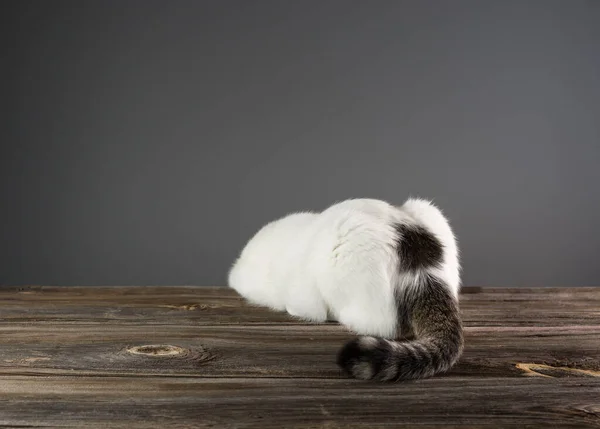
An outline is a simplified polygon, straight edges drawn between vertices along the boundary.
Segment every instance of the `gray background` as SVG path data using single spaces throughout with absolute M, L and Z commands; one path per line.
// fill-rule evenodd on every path
M 0 284 L 128 285 L 133 284 L 225 284 L 226 271 L 243 244 L 263 223 L 294 210 L 322 208 L 346 197 L 376 197 L 400 204 L 409 194 L 432 198 L 446 211 L 460 239 L 466 285 L 509 286 L 600 285 L 600 192 L 600 1 L 457 1 L 261 1 L 3 1 L 1 6 L 2 112 L 0 167 Z

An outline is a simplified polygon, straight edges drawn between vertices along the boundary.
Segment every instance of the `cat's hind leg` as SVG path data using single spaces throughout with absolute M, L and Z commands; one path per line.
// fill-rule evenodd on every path
M 378 251 L 361 252 L 359 248 L 350 254 L 345 255 L 343 260 L 338 257 L 337 263 L 331 265 L 328 281 L 322 291 L 323 297 L 333 310 L 338 321 L 359 335 L 368 335 L 393 339 L 397 336 L 398 321 L 395 294 L 395 284 L 397 280 L 394 276 L 388 262 L 390 257 L 384 250 Z
M 286 307 L 286 311 L 291 315 L 298 318 L 309 321 L 321 323 L 327 321 L 328 317 L 328 310 L 326 305 L 320 294 L 315 290 L 311 288 L 305 288 L 301 291 L 300 288 L 292 288 L 288 296 Z

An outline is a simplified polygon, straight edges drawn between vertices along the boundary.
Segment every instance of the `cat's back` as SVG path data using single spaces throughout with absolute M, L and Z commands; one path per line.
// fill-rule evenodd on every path
M 334 267 L 353 273 L 360 272 L 381 273 L 392 283 L 397 279 L 398 271 L 410 261 L 401 261 L 403 257 L 414 259 L 414 254 L 418 255 L 429 252 L 429 246 L 433 243 L 439 248 L 440 258 L 429 269 L 432 274 L 441 276 L 449 282 L 453 290 L 457 291 L 459 280 L 459 272 L 458 251 L 454 235 L 448 221 L 439 208 L 429 201 L 421 199 L 410 198 L 402 206 L 394 206 L 384 201 L 373 199 L 351 199 L 336 204 L 323 211 L 316 222 L 313 244 L 313 263 L 322 270 Z
M 373 199 L 349 199 L 331 206 L 321 213 L 315 223 L 312 245 L 313 262 L 324 270 L 333 266 L 341 267 L 345 264 L 351 264 L 356 268 L 358 263 L 362 266 L 372 261 L 382 262 L 383 261 L 394 262 L 393 246 L 397 236 L 394 227 L 399 215 L 398 209 L 384 201 Z M 365 258 L 365 254 L 370 254 L 374 257 Z M 375 254 L 379 254 L 380 258 L 376 259 Z
M 334 231 L 339 235 L 353 231 L 364 231 L 382 225 L 392 223 L 398 212 L 396 208 L 390 204 L 384 201 L 373 199 L 349 199 L 330 206 L 320 214 L 320 221 L 323 226 Z

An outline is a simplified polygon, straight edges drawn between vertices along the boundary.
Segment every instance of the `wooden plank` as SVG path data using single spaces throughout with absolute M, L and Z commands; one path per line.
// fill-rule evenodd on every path
M 600 288 L 559 289 L 466 289 L 461 297 L 466 329 L 466 350 L 459 364 L 448 373 L 428 380 L 397 384 L 366 383 L 347 379 L 335 366 L 335 355 L 343 343 L 353 336 L 337 324 L 305 324 L 280 313 L 246 305 L 235 292 L 222 288 L 180 287 L 71 288 L 51 287 L 0 288 L 0 427 L 253 428 L 305 428 L 454 427 L 569 428 L 600 427 Z
M 144 375 L 186 375 L 200 377 L 276 377 L 345 378 L 334 363 L 337 350 L 353 335 L 337 325 L 202 326 L 194 327 L 166 325 L 144 326 L 127 325 L 119 326 L 55 324 L 0 325 L 0 336 L 3 350 L 0 354 L 0 374 L 47 374 L 60 373 Z M 490 376 L 521 377 L 526 374 L 515 365 L 525 363 L 543 363 L 559 366 L 570 366 L 584 370 L 600 370 L 600 325 L 590 326 L 543 327 L 472 327 L 466 329 L 466 350 L 460 362 L 446 377 L 481 377 Z M 131 347 L 158 345 L 172 346 L 171 351 L 167 348 L 132 353 Z
M 232 290 L 220 287 L 36 287 L 0 287 L 0 322 L 20 323 L 51 322 L 134 324 L 169 324 L 190 326 L 220 324 L 306 324 L 284 314 L 248 305 Z M 465 288 L 465 293 L 461 297 L 461 307 L 465 326 L 561 326 L 595 324 L 600 320 L 600 288 L 563 288 L 495 289 Z
M 258 379 L 250 378 L 226 379 L 95 377 L 42 377 L 3 376 L 0 386 L 0 427 L 77 427 L 95 428 L 116 427 L 141 428 L 376 428 L 431 428 L 435 427 L 456 428 L 600 428 L 600 384 L 592 379 L 561 379 L 534 377 L 509 380 L 491 377 L 484 379 L 462 377 L 424 380 L 405 384 L 381 384 L 339 380 L 299 379 Z

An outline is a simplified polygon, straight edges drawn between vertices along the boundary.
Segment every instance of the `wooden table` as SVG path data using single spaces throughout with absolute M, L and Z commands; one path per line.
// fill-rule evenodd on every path
M 402 384 L 382 384 L 346 379 L 335 365 L 335 353 L 352 335 L 336 324 L 310 325 L 267 310 L 247 305 L 233 292 L 225 288 L 191 287 L 0 287 L 0 427 L 163 428 L 278 428 L 466 427 L 563 428 L 600 427 L 600 288 L 554 289 L 465 289 L 461 299 L 466 331 L 466 348 L 462 360 L 451 372 L 435 378 Z

